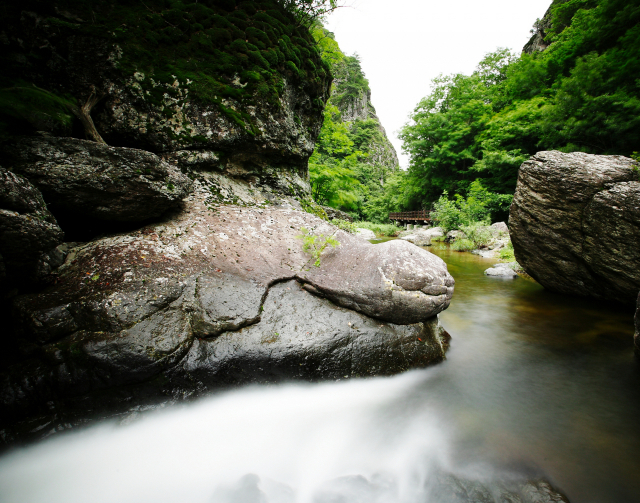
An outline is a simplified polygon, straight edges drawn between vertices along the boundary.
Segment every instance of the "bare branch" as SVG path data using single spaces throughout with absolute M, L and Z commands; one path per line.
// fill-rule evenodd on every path
M 92 86 L 92 92 L 84 105 L 72 106 L 69 108 L 80 121 L 85 129 L 85 133 L 88 138 L 98 143 L 105 144 L 106 146 L 106 143 L 98 132 L 90 115 L 92 109 L 104 96 L 104 94 L 97 95 L 95 86 Z

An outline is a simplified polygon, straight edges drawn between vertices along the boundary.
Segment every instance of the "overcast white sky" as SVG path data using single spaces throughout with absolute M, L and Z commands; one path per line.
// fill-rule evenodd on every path
M 398 152 L 402 167 L 408 166 L 408 158 L 402 155 L 401 144 L 396 132 L 408 121 L 408 117 L 420 99 L 429 93 L 431 80 L 439 74 L 461 73 L 470 74 L 485 54 L 499 47 L 507 47 L 519 53 L 530 36 L 529 31 L 537 18 L 542 18 L 552 0 L 345 0 L 349 7 L 341 8 L 328 17 L 327 29 L 334 32 L 342 50 L 349 55 L 356 52 L 360 55 L 363 69 L 370 83 L 373 104 L 390 139 Z

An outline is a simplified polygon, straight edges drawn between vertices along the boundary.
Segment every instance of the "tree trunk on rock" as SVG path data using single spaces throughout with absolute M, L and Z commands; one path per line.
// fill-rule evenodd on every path
M 98 132 L 90 115 L 92 108 L 102 99 L 103 95 L 98 96 L 96 92 L 95 86 L 92 86 L 92 90 L 91 94 L 84 105 L 71 107 L 71 110 L 81 122 L 84 128 L 87 138 L 99 143 L 107 145 L 106 143 Z

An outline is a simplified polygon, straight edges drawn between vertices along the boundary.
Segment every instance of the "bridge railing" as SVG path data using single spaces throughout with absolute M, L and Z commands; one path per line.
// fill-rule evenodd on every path
M 424 210 L 419 211 L 401 212 L 389 213 L 389 219 L 392 220 L 402 221 L 409 220 L 431 220 L 431 212 Z

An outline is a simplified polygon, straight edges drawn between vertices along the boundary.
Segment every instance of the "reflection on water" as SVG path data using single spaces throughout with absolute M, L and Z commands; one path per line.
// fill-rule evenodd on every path
M 567 297 L 546 291 L 534 282 L 520 278 L 513 280 L 486 277 L 481 273 L 494 262 L 468 253 L 457 253 L 440 244 L 430 249 L 444 259 L 457 282 L 451 307 L 441 315 L 442 322 L 453 338 L 447 362 L 439 370 L 440 385 L 431 390 L 438 394 L 438 410 L 445 413 L 456 433 L 453 449 L 461 463 L 470 459 L 482 459 L 505 465 L 521 462 L 538 466 L 576 502 L 636 502 L 640 500 L 640 434 L 640 366 L 633 353 L 632 313 L 594 301 Z
M 309 385 L 295 384 L 248 388 L 218 395 L 192 405 L 149 416 L 125 426 L 103 425 L 14 451 L 0 459 L 0 502 L 59 503 L 89 502 L 290 503 L 322 502 L 443 503 L 429 493 L 435 469 L 483 480 L 520 473 L 529 476 L 546 475 L 576 503 L 637 502 L 640 491 L 640 434 L 640 373 L 632 350 L 631 313 L 604 308 L 595 302 L 566 298 L 543 291 L 536 283 L 519 278 L 510 282 L 481 274 L 492 262 L 473 255 L 451 252 L 444 246 L 431 249 L 445 259 L 457 283 L 452 305 L 440 318 L 454 339 L 446 363 L 392 377 Z

